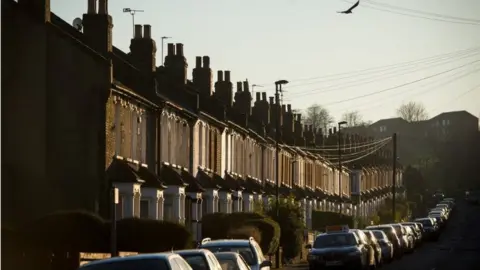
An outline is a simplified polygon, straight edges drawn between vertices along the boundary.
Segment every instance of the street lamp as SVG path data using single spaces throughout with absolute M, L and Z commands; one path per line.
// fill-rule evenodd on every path
M 341 128 L 342 126 L 347 124 L 347 122 L 345 121 L 340 121 L 342 122 L 338 122 L 338 132 L 337 136 L 338 138 L 338 159 L 339 173 L 339 177 L 340 195 L 341 196 L 343 197 L 343 193 L 342 176 L 342 161 L 341 140 Z M 341 213 L 342 211 L 344 209 L 341 209 Z
M 275 145 L 276 149 L 275 158 L 275 172 L 276 191 L 276 212 L 277 222 L 279 219 L 279 154 L 280 148 L 279 150 L 280 132 L 280 94 L 282 91 L 282 85 L 288 84 L 288 80 L 279 80 L 275 82 L 275 89 L 276 87 L 275 96 L 276 109 L 275 111 L 276 115 L 275 117 L 276 121 L 275 130 Z M 275 259 L 276 267 L 279 268 L 280 266 L 280 254 L 279 249 L 277 249 Z
M 166 39 L 170 39 L 173 37 L 162 36 L 161 39 L 161 64 L 163 67 L 164 63 L 164 44 Z
M 133 38 L 135 38 L 135 14 L 138 12 L 144 12 L 144 10 L 140 10 L 128 8 L 123 8 L 123 13 L 129 13 L 132 17 L 133 33 Z

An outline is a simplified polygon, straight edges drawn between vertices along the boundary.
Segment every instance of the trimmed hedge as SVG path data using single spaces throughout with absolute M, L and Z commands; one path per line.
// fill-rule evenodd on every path
M 128 218 L 117 221 L 117 238 L 118 250 L 125 251 L 144 252 L 160 252 L 165 251 L 191 248 L 193 243 L 192 236 L 188 230 L 183 225 L 176 223 L 150 219 L 132 218 Z
M 336 225 L 347 225 L 351 228 L 353 228 L 354 224 L 354 218 L 351 216 L 344 215 L 339 213 L 333 212 L 313 211 L 312 214 L 312 229 L 318 231 L 325 231 L 325 227 L 327 226 Z
M 257 242 L 261 242 L 261 238 L 262 239 L 260 230 L 255 226 L 249 225 L 243 225 L 241 226 L 236 228 L 232 228 L 228 231 L 227 236 L 228 234 L 228 238 L 237 239 L 248 239 L 252 236 Z
M 276 222 L 258 213 L 238 213 L 230 213 L 232 214 L 218 213 L 208 214 L 202 217 L 202 237 L 209 237 L 213 239 L 223 239 L 231 237 L 228 233 L 232 230 L 238 229 L 245 226 L 252 226 L 256 228 L 260 231 L 260 239 L 256 238 L 252 235 L 259 243 L 264 253 L 269 254 L 274 253 L 278 247 L 280 235 L 280 227 Z

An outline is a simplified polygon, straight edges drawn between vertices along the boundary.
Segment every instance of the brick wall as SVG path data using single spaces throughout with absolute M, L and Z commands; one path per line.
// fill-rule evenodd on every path
M 116 127 L 114 127 L 115 121 L 115 105 L 113 101 L 113 95 L 110 95 L 106 103 L 106 121 L 105 126 L 106 140 L 105 159 L 106 157 L 105 168 L 109 166 L 115 153 L 116 132 Z

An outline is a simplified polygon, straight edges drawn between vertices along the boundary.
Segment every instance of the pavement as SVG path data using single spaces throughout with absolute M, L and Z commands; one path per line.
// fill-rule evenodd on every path
M 384 266 L 380 269 L 387 270 L 476 270 L 480 269 L 480 206 L 476 206 L 465 203 L 467 202 L 459 201 L 457 206 L 440 238 L 437 242 L 428 242 L 411 254 L 405 256 L 401 259 L 390 264 Z M 304 270 L 308 269 L 308 265 L 304 264 L 292 265 L 281 268 L 287 270 Z

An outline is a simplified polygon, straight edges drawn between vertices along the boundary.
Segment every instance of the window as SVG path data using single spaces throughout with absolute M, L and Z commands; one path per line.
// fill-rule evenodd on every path
M 149 200 L 141 200 L 140 203 L 140 218 L 149 218 Z
M 379 131 L 382 132 L 386 132 L 387 131 L 387 127 L 385 126 L 380 126 Z
M 124 216 L 124 210 L 123 212 L 124 206 L 124 197 L 123 195 L 119 195 L 119 201 L 117 205 L 116 206 L 116 215 L 117 219 L 122 219 Z

